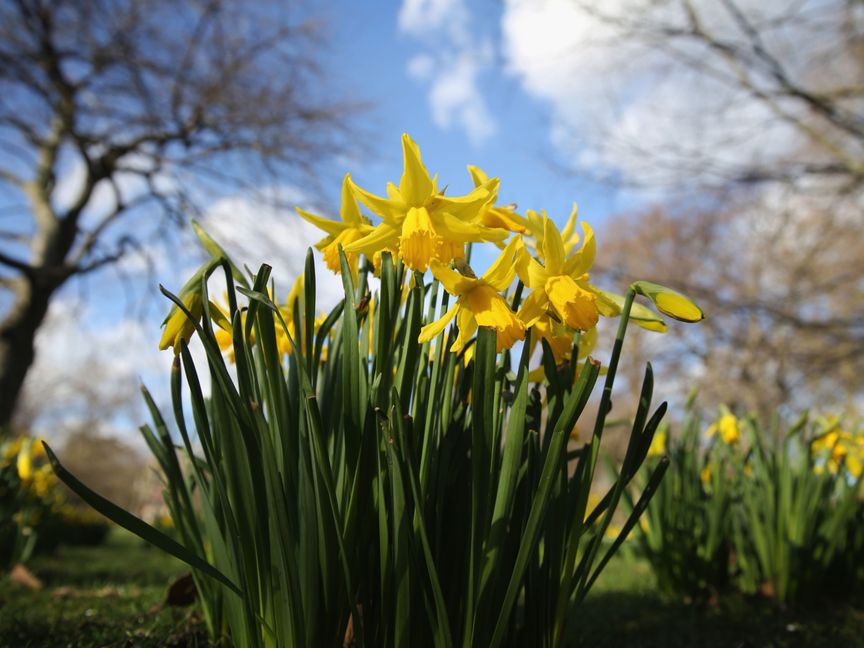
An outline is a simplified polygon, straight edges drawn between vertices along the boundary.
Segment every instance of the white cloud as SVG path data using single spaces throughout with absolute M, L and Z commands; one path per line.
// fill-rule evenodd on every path
M 491 68 L 494 57 L 493 46 L 488 39 L 477 38 L 471 31 L 471 16 L 463 0 L 404 0 L 399 15 L 399 30 L 417 39 L 430 51 L 412 57 L 407 64 L 408 75 L 416 80 L 429 84 L 428 101 L 434 123 L 444 131 L 457 126 L 464 130 L 472 144 L 480 145 L 496 133 L 497 125 L 479 85 L 480 76 Z
M 483 62 L 479 51 L 464 50 L 460 52 L 451 65 L 440 73 L 432 82 L 429 95 L 429 100 L 434 123 L 445 130 L 450 128 L 454 122 L 459 124 L 464 130 L 473 144 L 480 144 L 495 134 L 497 129 L 496 124 L 477 86 L 477 77 Z
M 451 39 L 462 46 L 467 39 L 467 24 L 469 20 L 468 12 L 463 0 L 405 0 L 399 10 L 398 23 L 400 31 L 423 39 L 434 40 L 439 32 L 445 32 Z
M 430 80 L 434 72 L 435 66 L 435 59 L 430 55 L 426 54 L 423 54 L 410 58 L 407 64 L 407 70 L 410 77 L 420 81 L 425 81 Z
M 225 249 L 239 268 L 247 267 L 255 273 L 263 262 L 274 268 L 271 275 L 280 296 L 285 297 L 294 281 L 304 270 L 307 249 L 323 238 L 324 233 L 299 217 L 289 205 L 308 205 L 309 199 L 296 189 L 281 187 L 256 201 L 244 195 L 221 199 L 210 206 L 202 222 L 204 227 Z M 314 251 L 316 276 L 317 309 L 330 310 L 343 296 L 342 280 L 324 266 L 319 252 Z M 321 214 L 327 217 L 336 217 L 328 214 Z

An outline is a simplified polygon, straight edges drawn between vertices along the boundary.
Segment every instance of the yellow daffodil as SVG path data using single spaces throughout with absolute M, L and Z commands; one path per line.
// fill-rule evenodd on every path
M 23 443 L 17 457 L 16 461 L 18 474 L 21 481 L 26 482 L 33 478 L 33 471 L 31 451 L 31 442 L 28 441 Z
M 391 183 L 387 185 L 387 198 L 380 197 L 364 190 L 349 180 L 358 200 L 384 221 L 362 238 L 344 247 L 346 253 L 362 253 L 369 257 L 382 250 L 398 250 L 407 267 L 424 272 L 434 258 L 444 263 L 463 258 L 465 243 L 487 241 L 495 242 L 507 239 L 507 230 L 486 227 L 475 222 L 484 205 L 494 204 L 499 180 L 493 179 L 462 197 L 447 197 L 437 189 L 437 178 L 431 177 L 422 162 L 419 149 L 416 144 L 406 133 L 402 135 L 404 166 L 399 188 Z
M 660 430 L 655 433 L 647 453 L 647 457 L 661 456 L 666 453 L 667 434 L 665 430 Z
M 299 300 L 305 289 L 305 274 L 300 274 L 295 281 L 290 291 L 284 307 L 279 307 L 287 329 L 287 335 L 281 323 L 277 322 L 276 329 L 276 339 L 279 350 L 282 354 L 293 355 L 293 347 L 291 340 L 298 346 L 303 346 L 303 341 L 298 338 L 294 314 L 296 304 L 299 308 Z
M 849 454 L 846 458 L 846 467 L 849 472 L 854 478 L 858 479 L 864 471 L 864 457 L 862 457 L 862 453 L 860 451 L 853 454 Z
M 841 468 L 845 468 L 851 476 L 857 479 L 864 471 L 864 437 L 858 434 L 854 435 L 840 428 L 836 424 L 829 427 L 830 431 L 816 438 L 811 444 L 811 450 L 814 455 L 822 455 L 815 468 L 817 473 L 823 472 L 826 468 L 833 474 L 838 474 Z
M 362 215 L 352 188 L 350 177 L 347 173 L 343 180 L 340 214 L 341 221 L 334 220 L 321 217 L 299 208 L 295 210 L 304 219 L 327 233 L 326 237 L 314 245 L 322 253 L 326 266 L 335 273 L 339 274 L 341 270 L 338 247 L 340 243 L 345 250 L 350 244 L 362 239 L 372 233 L 374 229 L 369 220 Z M 356 278 L 358 263 L 358 252 L 346 252 L 346 258 L 352 273 Z
M 181 295 L 181 299 L 195 321 L 190 320 L 181 309 L 174 305 L 164 323 L 165 327 L 159 345 L 159 350 L 165 350 L 171 346 L 176 356 L 180 352 L 180 344 L 181 340 L 188 342 L 195 331 L 195 323 L 201 318 L 203 311 L 203 302 L 200 290 L 193 289 L 188 291 L 185 295 Z
M 709 438 L 718 433 L 723 442 L 728 445 L 736 445 L 740 439 L 740 432 L 738 419 L 732 413 L 727 413 L 722 415 L 718 421 L 707 428 L 706 435 Z
M 572 353 L 574 336 L 573 332 L 559 322 L 545 314 L 532 325 L 531 348 L 529 353 L 533 355 L 536 347 L 542 339 L 546 340 L 552 351 L 556 366 L 559 366 L 572 359 Z M 579 341 L 578 356 L 577 361 L 582 361 L 594 350 L 597 340 L 597 331 L 596 327 L 582 333 Z M 542 365 L 529 372 L 528 379 L 532 382 L 542 382 L 545 377 L 545 369 Z
M 525 327 L 499 293 L 507 288 L 514 279 L 515 270 L 513 261 L 518 244 L 514 238 L 481 279 L 477 279 L 469 269 L 464 270 L 469 276 L 455 271 L 436 259 L 432 259 L 431 266 L 433 274 L 450 294 L 458 296 L 457 302 L 440 319 L 421 328 L 419 341 L 423 343 L 435 338 L 455 316 L 458 328 L 458 336 L 450 351 L 460 353 L 470 340 L 479 326 L 491 327 L 497 331 L 497 351 L 509 348 L 524 337 Z
M 533 243 L 529 242 L 529 246 L 534 249 L 535 253 L 539 256 L 541 261 L 545 263 L 545 259 L 543 255 L 543 243 L 545 236 L 545 222 L 548 218 L 547 212 L 543 210 L 538 211 L 526 210 L 526 235 L 533 237 Z M 576 225 L 578 218 L 578 206 L 574 203 L 570 215 L 560 233 L 565 251 L 565 256 L 569 256 L 581 240 L 579 234 L 576 230 Z
M 479 211 L 476 221 L 488 227 L 499 228 L 518 233 L 526 232 L 528 220 L 517 214 L 513 205 L 497 206 L 491 203 L 486 203 Z M 469 165 L 468 170 L 474 184 L 475 188 L 486 186 L 490 183 L 490 179 L 482 169 L 473 165 Z
M 532 291 L 525 300 L 519 314 L 520 319 L 528 326 L 532 326 L 545 314 L 552 311 L 559 321 L 574 330 L 586 331 L 596 326 L 600 314 L 611 317 L 620 313 L 618 307 L 595 288 L 588 283 L 590 269 L 594 261 L 596 246 L 592 230 L 587 223 L 582 222 L 585 238 L 581 248 L 568 256 L 562 236 L 552 221 L 545 217 L 543 241 L 539 249 L 546 266 L 541 264 L 530 255 L 524 245 L 520 247 L 517 262 L 517 271 L 521 279 Z
M 210 301 L 210 314 L 213 321 L 218 326 L 214 330 L 214 335 L 217 343 L 221 351 L 228 354 L 229 361 L 233 364 L 235 361 L 235 355 L 233 335 L 233 329 L 228 317 L 228 308 L 220 306 Z M 244 311 L 241 315 L 241 322 L 245 327 L 246 315 Z M 254 342 L 254 330 L 252 336 Z M 225 300 L 227 303 L 227 294 Z
M 840 432 L 836 429 L 815 439 L 811 444 L 811 448 L 814 453 L 820 453 L 826 450 L 831 449 L 837 444 L 840 438 Z
M 704 466 L 700 473 L 700 479 L 703 484 L 707 486 L 710 482 L 712 478 L 713 472 L 712 464 L 709 463 Z

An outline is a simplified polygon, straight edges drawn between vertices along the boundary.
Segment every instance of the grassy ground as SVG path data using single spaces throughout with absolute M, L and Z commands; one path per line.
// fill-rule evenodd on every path
M 118 529 L 100 549 L 62 547 L 56 556 L 35 558 L 29 567 L 46 584 L 42 590 L 32 591 L 5 581 L 0 586 L 0 647 L 32 647 L 207 646 L 202 624 L 193 611 L 161 608 L 168 584 L 185 570 L 183 565 Z M 636 559 L 619 556 L 612 560 L 581 608 L 571 617 L 573 645 L 583 646 L 682 648 L 691 647 L 706 648 L 864 646 L 864 605 L 828 603 L 817 607 L 784 610 L 766 601 L 730 595 L 711 605 L 689 605 L 660 598 L 648 565 Z
M 144 544 L 137 538 L 117 528 L 101 548 L 60 547 L 54 556 L 37 556 L 28 566 L 44 585 L 42 590 L 30 590 L 3 580 L 0 584 L 0 647 L 21 648 L 136 646 L 192 646 L 206 643 L 204 629 L 194 614 L 186 610 L 162 607 L 168 585 L 186 571 L 183 564 Z
M 630 648 L 708 648 L 853 647 L 864 646 L 864 603 L 828 601 L 807 607 L 783 609 L 772 601 L 729 593 L 712 604 L 687 604 L 683 602 L 666 600 L 658 594 L 655 581 L 647 563 L 620 555 L 611 561 L 572 620 L 574 643 L 580 646 L 626 646 Z

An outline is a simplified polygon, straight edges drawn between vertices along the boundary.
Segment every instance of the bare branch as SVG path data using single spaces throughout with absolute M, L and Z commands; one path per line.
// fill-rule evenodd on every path
M 1 251 L 0 252 L 0 263 L 21 272 L 27 276 L 31 276 L 35 273 L 36 269 L 26 262 L 8 255 Z

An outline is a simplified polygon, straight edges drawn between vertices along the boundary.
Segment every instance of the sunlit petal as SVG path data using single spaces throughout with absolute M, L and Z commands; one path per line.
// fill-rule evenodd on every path
M 407 133 L 403 133 L 402 140 L 404 163 L 403 175 L 400 182 L 399 191 L 403 199 L 408 207 L 423 207 L 433 194 L 433 182 L 426 168 L 423 164 L 418 146 Z
M 519 246 L 519 240 L 515 236 L 508 244 L 484 275 L 483 279 L 497 290 L 502 291 L 506 289 L 513 281 L 516 271 L 514 260 Z
M 544 236 L 541 248 L 542 248 L 546 271 L 551 275 L 560 275 L 564 272 L 565 252 L 563 242 L 560 233 L 552 220 L 547 217 L 544 220 Z
M 418 340 L 421 344 L 429 341 L 436 337 L 441 333 L 457 314 L 458 306 L 454 305 L 437 320 L 421 328 Z
M 473 288 L 478 283 L 477 279 L 466 277 L 448 267 L 446 264 L 437 260 L 432 260 L 430 265 L 433 276 L 441 283 L 447 292 L 453 295 L 461 295 Z

